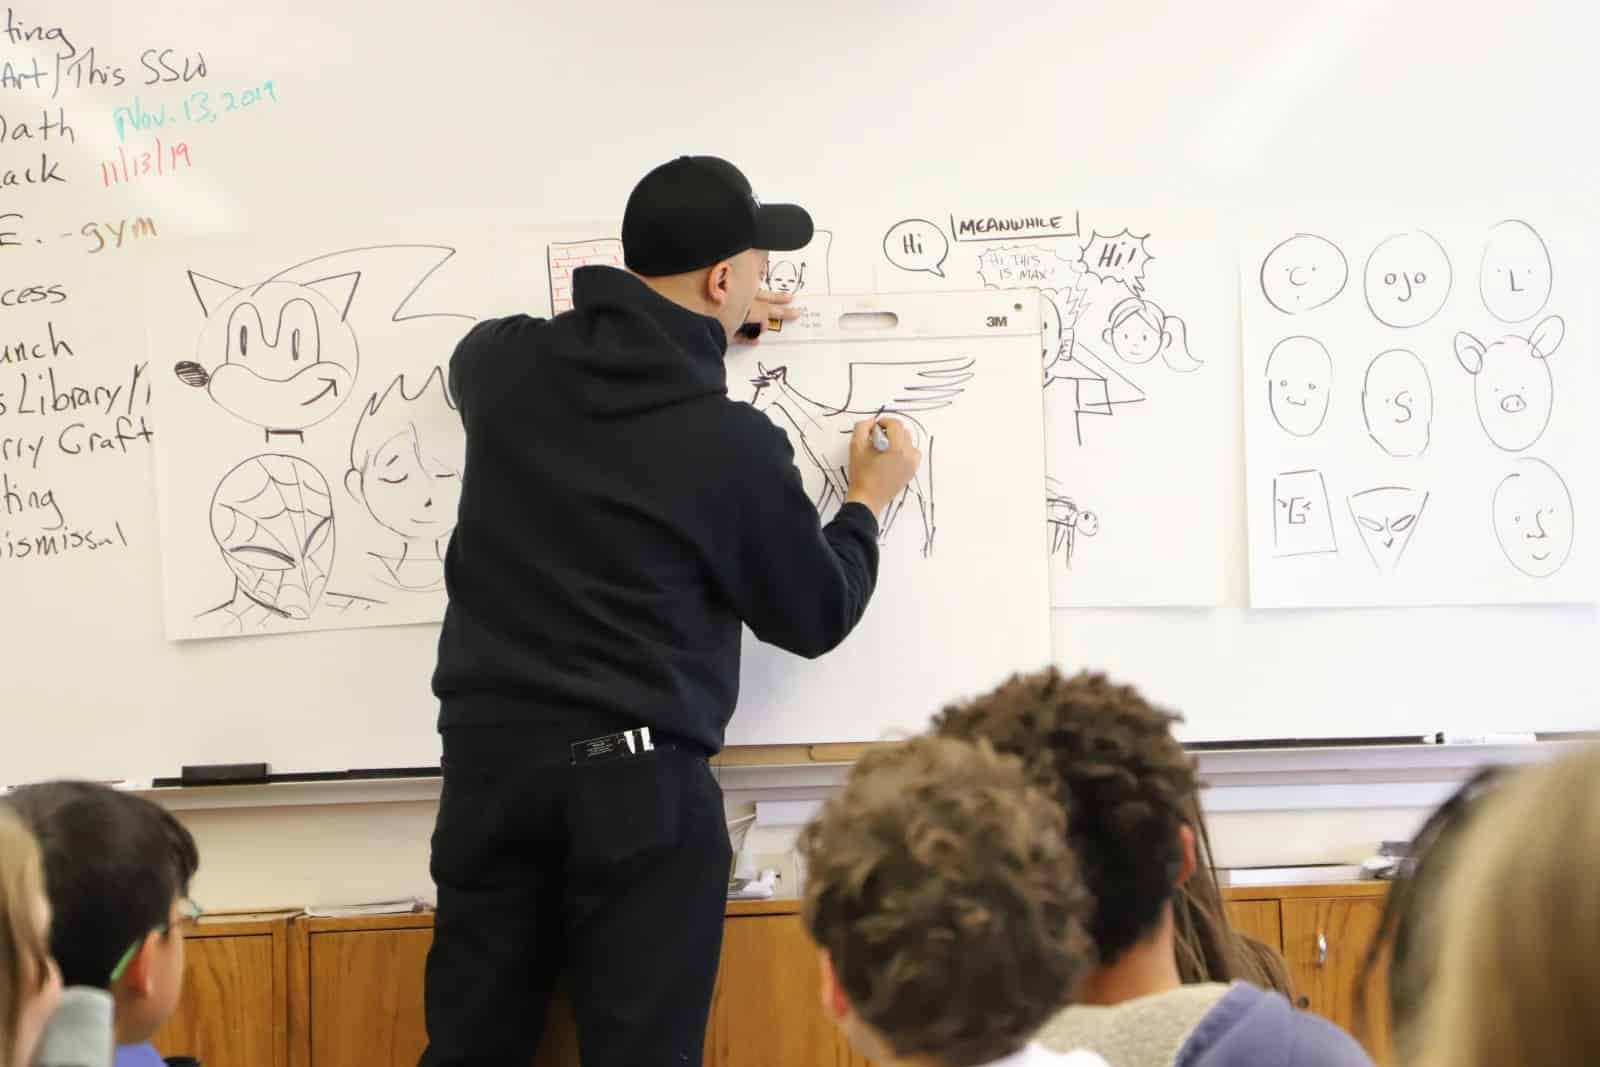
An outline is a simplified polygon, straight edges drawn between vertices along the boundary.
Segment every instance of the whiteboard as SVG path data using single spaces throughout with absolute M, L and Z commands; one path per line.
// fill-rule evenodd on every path
M 639 174 L 681 151 L 713 152 L 738 161 L 766 200 L 800 199 L 834 232 L 829 258 L 834 292 L 866 289 L 878 235 L 845 233 L 845 220 L 889 217 L 909 203 L 1003 215 L 1015 205 L 1068 202 L 1090 217 L 1135 217 L 1173 239 L 1231 243 L 1286 232 L 1308 215 L 1350 225 L 1401 214 L 1594 218 L 1600 144 L 1573 133 L 1572 102 L 1595 99 L 1600 77 L 1590 54 L 1600 14 L 1578 4 L 1547 2 L 1477 9 L 1468 21 L 1450 0 L 1128 5 L 1061 3 L 996 11 L 953 1 L 864 9 L 832 0 L 762 13 L 722 0 L 684 9 L 629 1 L 580 5 L 478 0 L 448 10 L 353 0 L 286 0 L 265 8 L 175 0 L 128 15 L 108 0 L 13 4 L 15 35 L 0 73 L 0 344 L 48 344 L 43 311 L 106 387 L 174 357 L 145 350 L 141 278 L 148 246 L 178 239 L 363 232 L 390 241 L 478 231 L 496 240 L 522 225 L 615 218 Z M 120 529 L 117 546 L 21 566 L 0 559 L 0 599 L 7 607 L 0 781 L 68 772 L 106 777 L 173 773 L 181 763 L 268 759 L 278 770 L 427 765 L 439 754 L 428 687 L 436 635 L 430 625 L 265 637 L 245 656 L 227 642 L 168 643 L 163 634 L 153 470 L 137 419 L 159 434 L 160 418 L 137 398 L 128 440 L 83 463 L 37 468 L 0 448 L 0 470 L 38 493 L 55 484 L 101 538 Z M 1443 608 L 1254 613 L 1248 610 L 1238 364 L 1228 364 L 1223 603 L 1218 608 L 1072 610 L 1054 615 L 1057 661 L 1108 668 L 1188 714 L 1192 740 L 1592 726 L 1598 686 L 1585 668 L 1600 633 L 1593 607 Z M 550 299 L 543 279 L 518 294 L 536 311 Z M 4 416 L 0 438 L 28 438 L 15 416 Z
M 728 727 L 729 744 L 870 740 L 922 730 L 931 712 L 956 696 L 980 692 L 1011 671 L 1049 662 L 1051 633 L 1046 508 L 1041 492 L 1046 452 L 1036 346 L 1039 293 L 1033 291 L 809 298 L 801 315 L 759 347 L 733 351 L 728 360 L 730 395 L 751 402 L 787 434 L 804 484 L 824 519 L 832 518 L 848 494 L 848 444 L 856 422 L 881 414 L 900 420 L 923 456 L 913 482 L 880 517 L 877 589 L 862 620 L 840 646 L 818 661 L 805 661 L 761 644 L 747 629 L 743 648 L 740 709 Z M 888 320 L 879 328 L 851 327 L 850 322 Z

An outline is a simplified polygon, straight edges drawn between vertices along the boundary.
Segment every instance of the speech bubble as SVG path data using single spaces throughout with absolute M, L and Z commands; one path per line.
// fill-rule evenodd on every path
M 941 268 L 949 252 L 949 242 L 942 230 L 934 223 L 924 219 L 908 219 L 891 226 L 884 239 L 883 248 L 885 256 L 895 267 L 910 272 L 926 272 L 942 278 L 946 276 Z
M 1081 261 L 1084 270 L 1102 280 L 1125 284 L 1135 295 L 1143 292 L 1145 267 L 1152 258 L 1144 245 L 1149 235 L 1132 235 L 1126 228 L 1117 234 L 1105 235 L 1096 231 L 1084 246 Z
M 979 255 L 979 275 L 986 286 L 999 289 L 1036 288 L 1050 290 L 1068 289 L 1074 284 L 1081 269 L 1078 264 L 1063 257 L 1053 250 L 1039 245 L 1022 245 L 987 249 Z

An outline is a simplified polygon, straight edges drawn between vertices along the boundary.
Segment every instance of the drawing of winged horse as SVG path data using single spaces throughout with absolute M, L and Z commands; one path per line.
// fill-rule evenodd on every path
M 831 406 L 803 393 L 790 380 L 788 366 L 767 367 L 759 362 L 752 404 L 788 433 L 797 454 L 810 461 L 802 466 L 802 476 L 821 516 L 844 502 L 848 494 L 848 454 L 850 437 L 857 422 L 867 417 L 892 416 L 904 422 L 924 460 L 912 482 L 888 507 L 880 524 L 879 544 L 885 543 L 907 501 L 914 498 L 923 524 L 922 555 L 931 555 L 935 534 L 933 433 L 911 412 L 928 412 L 950 405 L 974 376 L 970 357 L 933 360 L 849 364 L 849 388 L 843 403 Z

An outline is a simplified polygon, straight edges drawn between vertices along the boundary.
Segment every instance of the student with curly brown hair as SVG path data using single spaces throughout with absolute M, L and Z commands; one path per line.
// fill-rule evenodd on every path
M 1066 834 L 1096 907 L 1089 927 L 1099 958 L 1076 1000 L 1045 1027 L 1039 1040 L 1053 1048 L 1091 1048 L 1120 1067 L 1221 1067 L 1228 1064 L 1359 1067 L 1371 1062 L 1354 1040 L 1324 1020 L 1296 1012 L 1284 996 L 1232 978 L 1264 970 L 1247 942 L 1228 927 L 1207 861 L 1203 891 L 1184 896 L 1184 886 L 1196 878 L 1205 841 L 1195 763 L 1171 731 L 1179 716 L 1154 708 L 1135 690 L 1088 672 L 1070 678 L 1054 669 L 1014 678 L 987 695 L 941 712 L 934 725 L 938 736 L 991 742 L 997 750 L 1024 758 L 1032 780 L 1050 790 L 1067 814 Z M 1199 973 L 1210 980 L 1185 984 L 1185 976 Z M 1188 934 L 1180 939 L 1180 914 Z
M 1028 1042 L 1036 1030 L 1066 1001 L 1092 963 L 1092 951 L 1082 926 L 1090 905 L 1065 837 L 1063 813 L 1051 797 L 1027 784 L 1020 761 L 998 755 L 987 745 L 924 737 L 873 752 L 859 761 L 845 787 L 802 834 L 800 848 L 807 865 L 804 918 L 821 951 L 823 1004 L 858 1052 L 884 1067 L 1105 1067 L 1093 1054 L 1056 1055 Z

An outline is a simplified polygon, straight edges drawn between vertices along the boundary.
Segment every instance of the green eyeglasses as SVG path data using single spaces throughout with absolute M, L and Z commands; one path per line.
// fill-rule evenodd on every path
M 203 913 L 203 909 L 191 899 L 185 898 L 178 903 L 179 916 L 176 923 L 166 921 L 153 928 L 153 932 L 166 936 L 173 928 L 196 924 Z M 142 937 L 125 951 L 110 974 L 109 984 L 114 984 L 122 977 L 145 942 Z

